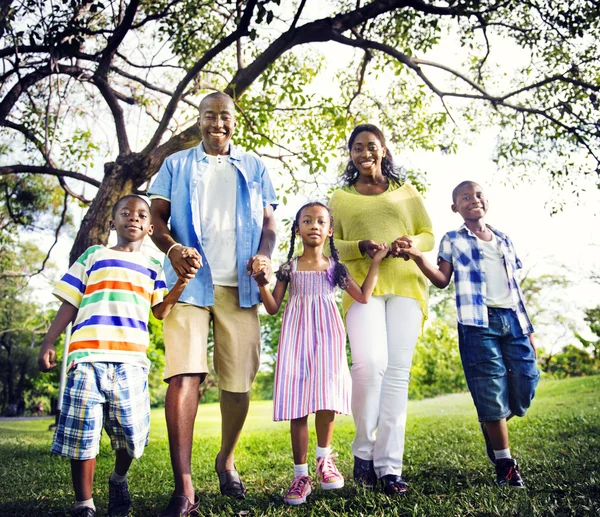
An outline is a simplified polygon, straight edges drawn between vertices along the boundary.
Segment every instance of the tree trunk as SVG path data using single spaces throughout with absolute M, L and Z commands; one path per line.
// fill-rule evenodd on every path
M 83 219 L 70 254 L 69 264 L 73 264 L 82 253 L 90 246 L 107 243 L 109 232 L 109 222 L 112 217 L 111 212 L 112 208 L 119 198 L 133 192 L 145 181 L 148 159 L 136 153 L 123 156 L 119 156 L 115 162 L 106 163 L 104 167 L 105 174 L 98 192 Z
M 83 219 L 70 254 L 69 264 L 73 264 L 82 253 L 90 246 L 100 244 L 106 244 L 108 239 L 112 208 L 118 199 L 123 196 L 134 192 L 157 173 L 166 157 L 174 153 L 197 145 L 200 141 L 199 125 L 195 124 L 189 128 L 155 149 L 147 155 L 139 153 L 133 153 L 118 157 L 115 162 L 106 163 L 104 167 L 105 173 L 97 194 Z

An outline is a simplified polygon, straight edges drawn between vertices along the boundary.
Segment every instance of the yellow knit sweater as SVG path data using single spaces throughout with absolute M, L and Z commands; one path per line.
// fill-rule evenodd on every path
M 385 242 L 390 246 L 394 240 L 404 235 L 411 236 L 416 247 L 422 251 L 429 251 L 433 249 L 434 241 L 431 222 L 419 193 L 412 185 L 406 183 L 400 186 L 390 182 L 388 189 L 383 193 L 376 195 L 362 195 L 352 186 L 334 191 L 329 203 L 334 219 L 334 239 L 341 259 L 346 266 L 350 274 L 359 285 L 363 282 L 370 266 L 371 259 L 359 251 L 359 240 L 372 240 L 379 243 Z M 377 283 L 373 295 L 392 294 L 419 300 L 425 321 L 428 313 L 428 281 L 412 260 L 406 261 L 401 258 L 388 257 L 382 261 Z M 354 301 L 346 292 L 343 299 L 344 314 Z

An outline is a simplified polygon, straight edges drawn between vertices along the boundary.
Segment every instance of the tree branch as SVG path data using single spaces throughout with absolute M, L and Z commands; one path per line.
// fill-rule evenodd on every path
M 102 56 L 97 70 L 96 75 L 105 79 L 107 76 L 110 65 L 117 49 L 127 34 L 131 27 L 139 5 L 139 0 L 131 0 L 127 7 L 122 22 L 116 28 L 110 37 L 106 47 L 102 52 Z
M 3 166 L 0 167 L 0 176 L 11 174 L 23 174 L 23 173 L 52 175 L 58 177 L 69 177 L 89 184 L 95 187 L 100 187 L 100 182 L 83 174 L 72 171 L 58 169 L 53 167 L 45 166 L 26 165 L 16 164 L 17 165 Z
M 172 97 L 167 106 L 164 114 L 158 127 L 149 143 L 141 153 L 146 155 L 156 148 L 168 126 L 169 122 L 174 114 L 178 103 L 182 96 L 187 86 L 202 69 L 209 62 L 217 55 L 232 44 L 241 36 L 247 35 L 249 25 L 253 12 L 258 0 L 249 0 L 243 15 L 237 29 L 223 39 L 216 45 L 206 52 L 202 57 L 188 72 L 184 78 L 180 81 L 175 90 Z

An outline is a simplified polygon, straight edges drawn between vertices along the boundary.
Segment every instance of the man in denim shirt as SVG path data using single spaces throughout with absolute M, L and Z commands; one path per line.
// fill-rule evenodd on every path
M 498 486 L 524 487 L 517 462 L 512 458 L 509 447 L 507 420 L 513 416 L 524 416 L 534 396 L 539 376 L 537 367 L 532 325 L 524 306 L 522 294 L 515 274 L 521 263 L 508 236 L 485 224 L 484 217 L 489 207 L 481 186 L 471 181 L 464 181 L 454 189 L 452 210 L 463 217 L 464 223 L 459 230 L 448 232 L 442 239 L 438 256 L 438 268 L 427 261 L 419 250 L 412 246 L 403 250 L 407 258 L 411 258 L 436 287 L 445 288 L 454 274 L 458 320 L 459 346 L 467 383 L 477 410 L 481 428 L 486 442 L 486 454 L 495 467 Z
M 236 124 L 234 102 L 225 94 L 218 92 L 205 96 L 200 105 L 199 124 L 203 140 L 197 147 L 176 153 L 166 158 L 149 192 L 152 202 L 152 215 L 155 228 L 152 241 L 168 256 L 164 267 L 168 285 L 172 286 L 178 277 L 191 279 L 178 302 L 164 322 L 165 355 L 166 359 L 165 379 L 168 384 L 165 408 L 175 489 L 168 506 L 160 515 L 164 517 L 195 515 L 199 507 L 191 476 L 191 455 L 194 424 L 199 400 L 199 387 L 208 372 L 207 349 L 209 326 L 212 320 L 214 339 L 214 367 L 219 378 L 222 431 L 221 447 L 215 461 L 222 494 L 242 499 L 247 491 L 234 465 L 234 451 L 248 411 L 250 388 L 259 366 L 260 330 L 257 310 L 259 301 L 258 287 L 249 274 L 260 283 L 267 283 L 272 271 L 253 267 L 254 259 L 259 256 L 270 258 L 275 242 L 275 193 L 265 166 L 257 157 L 234 147 L 230 142 Z

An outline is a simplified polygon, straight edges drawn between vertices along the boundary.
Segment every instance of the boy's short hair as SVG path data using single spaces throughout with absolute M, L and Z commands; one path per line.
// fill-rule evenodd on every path
M 470 180 L 465 180 L 460 183 L 453 189 L 452 194 L 452 199 L 453 203 L 456 203 L 457 196 L 459 189 L 467 185 L 476 185 L 480 186 L 478 183 Z
M 116 216 L 117 211 L 120 204 L 124 201 L 131 198 L 134 198 L 142 200 L 147 204 L 149 209 L 150 209 L 150 205 L 147 200 L 143 197 L 139 195 L 135 194 L 129 194 L 124 196 L 123 196 L 117 200 L 117 201 L 113 206 L 111 211 L 112 219 L 114 220 Z

